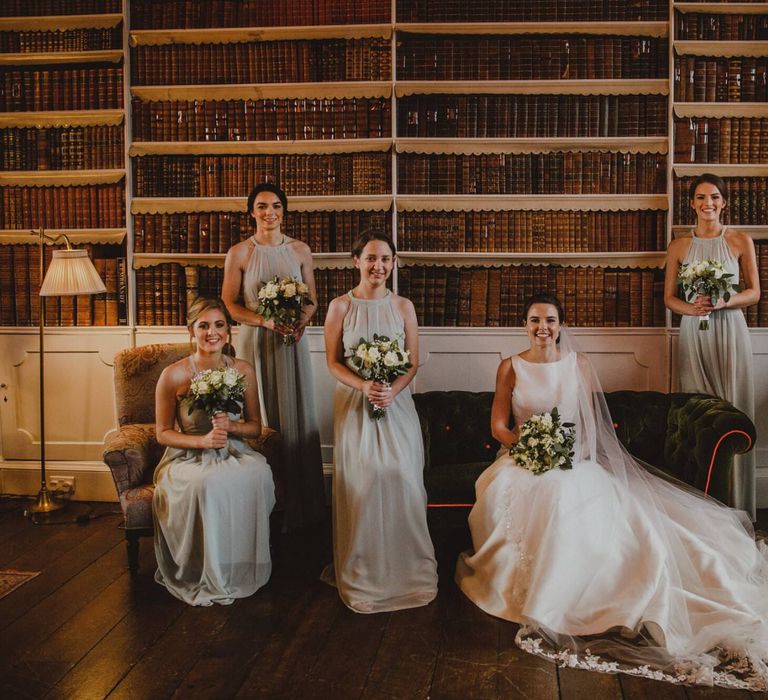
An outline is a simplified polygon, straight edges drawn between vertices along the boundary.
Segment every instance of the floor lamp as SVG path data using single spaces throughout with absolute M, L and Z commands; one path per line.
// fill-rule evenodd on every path
M 106 288 L 103 282 L 85 250 L 73 248 L 68 237 L 64 233 L 56 236 L 49 235 L 42 229 L 31 232 L 38 237 L 39 247 L 40 297 L 80 295 L 88 295 L 106 292 Z M 46 478 L 45 439 L 45 366 L 44 349 L 45 305 L 42 297 L 39 306 L 39 385 L 41 486 L 35 504 L 28 509 L 29 514 L 41 513 L 46 514 L 61 508 L 66 504 L 55 499 L 47 487 Z M 45 269 L 45 243 L 55 244 L 64 239 L 67 249 L 55 249 L 47 273 Z

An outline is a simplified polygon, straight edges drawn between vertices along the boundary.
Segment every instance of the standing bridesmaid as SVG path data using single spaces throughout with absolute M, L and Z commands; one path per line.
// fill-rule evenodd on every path
M 317 309 L 311 250 L 305 243 L 285 235 L 281 229 L 288 206 L 286 195 L 281 189 L 269 183 L 262 183 L 254 188 L 248 198 L 248 212 L 256 222 L 256 232 L 248 239 L 233 246 L 227 254 L 221 295 L 233 319 L 242 324 L 239 335 L 239 354 L 253 364 L 257 374 L 263 423 L 280 432 L 282 447 L 282 484 L 284 492 L 281 499 L 284 509 L 283 529 L 288 531 L 321 521 L 324 517 L 324 489 L 319 434 L 315 412 L 312 371 L 308 345 L 302 339 L 306 325 Z M 308 286 L 312 304 L 304 307 L 300 317 L 291 328 L 256 314 L 259 288 L 276 275 L 296 277 Z M 282 341 L 285 335 L 292 335 L 295 342 L 288 346 Z
M 721 222 L 721 214 L 727 205 L 727 188 L 722 178 L 711 174 L 704 174 L 694 179 L 689 190 L 690 205 L 696 214 L 697 222 L 690 235 L 675 239 L 669 244 L 666 260 L 664 299 L 666 307 L 682 316 L 678 347 L 678 368 L 680 389 L 685 392 L 700 392 L 714 395 L 725 399 L 754 419 L 753 363 L 749 332 L 742 309 L 759 302 L 760 288 L 754 243 L 748 235 L 728 227 Z M 721 260 L 727 272 L 734 274 L 731 280 L 734 290 L 728 301 L 721 299 L 713 306 L 708 296 L 700 296 L 690 302 L 679 298 L 677 277 L 681 265 L 711 259 Z M 740 457 L 740 468 L 733 471 L 734 480 L 731 485 L 732 505 L 749 513 L 754 521 L 756 515 L 755 472 L 754 451 Z M 698 330 L 700 317 L 710 314 L 709 330 Z
M 355 612 L 371 613 L 423 606 L 433 600 L 437 592 L 436 561 L 426 522 L 426 494 L 423 483 L 424 450 L 419 421 L 408 386 L 418 370 L 418 326 L 412 302 L 391 292 L 385 285 L 393 270 L 396 251 L 391 239 L 383 233 L 366 232 L 355 244 L 352 253 L 361 281 L 354 289 L 330 302 L 325 325 L 326 354 L 330 373 L 338 380 L 334 411 L 335 465 L 333 493 L 334 564 L 325 571 L 324 578 L 335 584 L 344 603 Z M 401 346 L 410 352 L 412 368 L 389 385 L 364 380 L 348 367 L 345 360 L 362 339 L 372 340 L 374 333 L 401 340 Z M 369 417 L 367 402 L 386 408 L 385 416 L 377 420 Z

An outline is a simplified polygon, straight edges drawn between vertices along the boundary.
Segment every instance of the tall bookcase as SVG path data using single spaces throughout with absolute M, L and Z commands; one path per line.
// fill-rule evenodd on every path
M 348 251 L 357 232 L 372 226 L 392 232 L 400 254 L 393 286 L 415 302 L 421 326 L 422 365 L 414 386 L 417 391 L 442 388 L 490 389 L 498 358 L 523 347 L 517 320 L 523 298 L 539 288 L 553 289 L 565 300 L 567 313 L 609 388 L 673 389 L 676 321 L 662 308 L 663 253 L 670 238 L 689 229 L 685 181 L 699 172 L 714 171 L 728 179 L 736 195 L 731 207 L 735 222 L 757 239 L 763 286 L 768 289 L 765 188 L 768 177 L 768 130 L 764 75 L 768 3 L 711 3 L 481 0 L 471 5 L 459 0 L 317 0 L 310 2 L 243 0 L 157 2 L 129 0 L 119 13 L 96 16 L 123 28 L 119 58 L 92 54 L 83 61 L 115 60 L 126 71 L 121 109 L 49 113 L 39 107 L 0 114 L 1 129 L 112 125 L 124 134 L 125 159 L 119 167 L 66 174 L 72 178 L 114 177 L 125 194 L 125 221 L 112 228 L 101 218 L 74 232 L 76 240 L 113 246 L 111 256 L 127 260 L 126 326 L 59 329 L 68 342 L 83 375 L 98 371 L 106 388 L 114 348 L 186 338 L 183 319 L 190 297 L 219 290 L 226 249 L 253 232 L 244 204 L 251 186 L 264 178 L 279 183 L 290 195 L 286 231 L 308 242 L 314 253 L 320 303 L 315 325 L 321 325 L 327 301 L 355 282 Z M 34 458 L 34 442 L 16 437 L 35 424 L 10 389 L 0 388 L 16 407 L 12 420 L 0 402 L 0 456 L 5 463 Z M 332 381 L 325 371 L 321 328 L 309 329 L 326 462 L 331 462 Z M 768 309 L 765 300 L 749 314 L 759 384 L 768 373 Z M 61 17 L 57 8 L 44 18 L 0 17 L 2 31 L 80 26 L 85 17 Z M 0 183 L 4 194 L 23 179 L 66 177 L 49 163 L 44 173 L 20 173 L 3 162 Z M 76 54 L 10 52 L 1 46 L 0 60 L 52 64 Z M 34 336 L 13 324 L 0 332 L 0 347 L 34 349 Z M 100 440 L 88 438 L 76 457 L 61 446 L 62 466 L 85 455 L 97 473 Z M 25 364 L 18 349 L 0 384 L 19 385 Z M 102 434 L 113 426 L 108 396 L 94 410 Z M 733 87 L 744 66 L 755 74 L 744 95 Z M 36 0 L 25 5 L 63 8 L 63 0 Z M 760 444 L 757 464 L 768 467 L 768 450 Z M 0 231 L 3 240 L 15 242 L 21 231 Z

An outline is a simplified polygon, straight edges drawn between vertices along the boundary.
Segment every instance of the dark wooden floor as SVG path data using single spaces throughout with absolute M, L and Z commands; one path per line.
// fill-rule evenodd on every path
M 351 613 L 340 602 L 334 589 L 318 581 L 318 573 L 331 554 L 328 530 L 273 538 L 274 571 L 270 583 L 255 595 L 227 607 L 194 608 L 177 601 L 153 581 L 154 557 L 150 539 L 142 540 L 141 573 L 134 581 L 128 576 L 120 515 L 109 514 L 112 504 L 93 504 L 94 512 L 107 514 L 84 524 L 37 526 L 22 518 L 23 501 L 0 499 L 0 567 L 43 572 L 36 578 L 0 600 L 0 698 L 233 698 L 509 698 L 581 700 L 686 700 L 745 700 L 765 696 L 744 691 L 685 688 L 646 680 L 563 669 L 519 651 L 513 642 L 516 626 L 485 615 L 465 599 L 451 580 L 456 556 L 469 542 L 460 513 L 431 513 L 431 523 L 440 565 L 440 593 L 435 603 L 420 609 L 368 616 Z M 67 516 L 83 512 L 87 504 L 74 504 Z

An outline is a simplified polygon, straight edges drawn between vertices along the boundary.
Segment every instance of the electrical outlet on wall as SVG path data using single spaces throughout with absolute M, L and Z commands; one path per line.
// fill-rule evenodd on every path
M 57 493 L 62 496 L 70 497 L 74 494 L 75 488 L 75 477 L 71 476 L 55 474 L 50 474 L 46 479 L 49 490 Z

